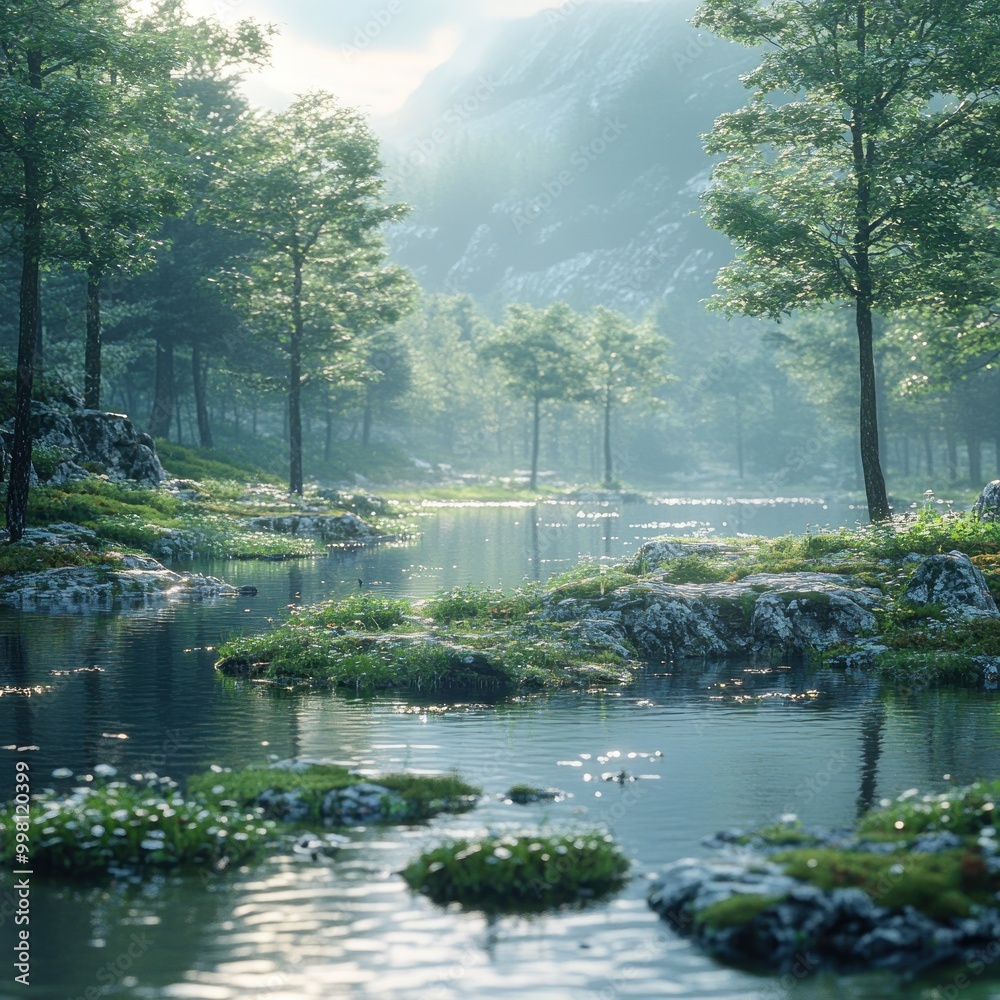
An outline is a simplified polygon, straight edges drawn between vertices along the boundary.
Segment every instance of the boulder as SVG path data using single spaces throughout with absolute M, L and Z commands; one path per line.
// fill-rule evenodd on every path
M 52 406 L 36 403 L 33 407 L 34 449 L 62 452 L 63 461 L 55 472 L 60 481 L 78 477 L 83 463 L 93 463 L 102 466 L 110 478 L 117 480 L 132 480 L 147 485 L 157 485 L 166 477 L 148 435 L 140 434 L 128 417 L 94 410 Z
M 952 609 L 967 617 L 981 616 L 1000 617 L 1000 612 L 990 592 L 983 574 L 963 552 L 953 551 L 946 554 L 931 556 L 924 560 L 917 569 L 905 594 L 905 600 L 918 605 L 935 604 Z
M 690 584 L 641 583 L 615 591 L 608 597 L 602 616 L 621 624 L 629 641 L 640 651 L 661 660 L 774 651 L 799 652 L 855 641 L 859 633 L 874 630 L 876 622 L 874 612 L 879 596 L 875 591 L 854 587 L 850 578 L 834 574 L 794 573 L 776 575 L 756 574 L 736 583 Z
M 981 520 L 990 521 L 1000 519 L 1000 480 L 995 480 L 986 485 L 973 507 L 973 510 Z

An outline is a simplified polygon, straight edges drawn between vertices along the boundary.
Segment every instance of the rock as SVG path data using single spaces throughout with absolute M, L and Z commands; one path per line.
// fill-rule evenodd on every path
M 986 485 L 973 507 L 973 511 L 981 520 L 990 521 L 1000 519 L 1000 480 L 995 480 Z
M 651 572 L 662 567 L 668 561 L 679 558 L 690 553 L 689 547 L 681 543 L 663 540 L 655 540 L 643 544 L 630 562 L 630 569 L 635 572 Z
M 981 616 L 1000 617 L 1000 613 L 981 572 L 964 553 L 953 551 L 947 554 L 930 556 L 924 560 L 916 570 L 903 599 L 915 604 L 937 604 L 956 610 L 966 617 Z
M 123 557 L 120 566 L 71 566 L 34 573 L 25 573 L 0 577 L 0 603 L 23 610 L 54 613 L 86 613 L 103 610 L 144 607 L 180 599 L 199 600 L 235 596 L 236 590 L 219 579 L 197 575 L 183 576 L 170 571 L 154 560 L 141 557 Z
M 68 402 L 60 406 L 33 403 L 32 419 L 35 449 L 61 452 L 65 458 L 54 471 L 59 481 L 76 478 L 83 472 L 82 463 L 94 463 L 103 467 L 110 478 L 117 480 L 133 480 L 146 485 L 157 485 L 166 477 L 147 435 L 141 435 L 126 416 L 75 407 Z
M 346 513 L 337 515 L 316 515 L 302 514 L 253 518 L 248 521 L 248 526 L 251 530 L 272 532 L 280 534 L 315 536 L 327 541 L 339 541 L 368 540 L 378 536 L 378 532 L 370 525 L 355 514 Z
M 974 663 L 981 669 L 983 683 L 986 690 L 996 691 L 1000 686 L 1000 657 L 981 656 L 975 658 Z
M 259 592 L 257 587 L 252 586 L 242 586 L 238 588 L 237 593 L 240 596 L 257 596 Z
M 878 598 L 877 592 L 852 587 L 850 578 L 832 574 L 792 573 L 779 575 L 754 575 L 736 583 L 679 585 L 650 582 L 633 585 L 610 594 L 603 614 L 620 620 L 628 638 L 637 649 L 661 660 L 782 650 L 791 652 L 827 648 L 831 645 L 855 641 L 858 633 L 875 629 L 874 611 Z

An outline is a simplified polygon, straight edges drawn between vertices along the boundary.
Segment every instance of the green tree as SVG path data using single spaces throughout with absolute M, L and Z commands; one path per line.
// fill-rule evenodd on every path
M 958 301 L 989 301 L 999 238 L 985 204 L 994 175 L 992 150 L 1000 91 L 1000 4 L 992 0 L 965 3 L 941 0 L 705 0 L 694 22 L 730 40 L 766 48 L 760 65 L 745 78 L 755 97 L 743 110 L 719 118 L 708 140 L 707 151 L 726 155 L 706 196 L 709 221 L 741 248 L 737 260 L 719 274 L 723 305 L 728 312 L 777 318 L 796 310 L 846 298 L 855 307 L 860 363 L 860 446 L 870 518 L 877 521 L 890 516 L 879 452 L 872 314 L 918 303 L 945 310 Z
M 50 223 L 53 210 L 60 199 L 53 195 L 75 180 L 68 167 L 95 138 L 108 130 L 100 71 L 113 64 L 122 79 L 142 77 L 121 3 L 111 0 L 23 0 L 0 5 L 0 31 L 4 57 L 0 62 L 0 154 L 3 158 L 2 207 L 16 241 L 21 263 L 15 426 L 6 512 L 10 540 L 19 540 L 25 527 L 31 459 L 31 398 L 35 372 L 36 344 L 40 330 L 40 273 L 43 262 L 52 256 Z
M 584 348 L 586 364 L 589 370 L 591 391 L 603 414 L 604 483 L 607 488 L 612 488 L 614 482 L 612 436 L 612 416 L 615 408 L 637 400 L 650 398 L 655 390 L 669 380 L 666 371 L 667 343 L 650 323 L 637 324 L 622 314 L 598 306 L 587 322 L 587 338 Z
M 385 223 L 402 217 L 405 207 L 383 203 L 377 141 L 360 112 L 339 105 L 331 95 L 317 92 L 300 97 L 283 113 L 261 113 L 247 123 L 241 147 L 231 152 L 222 166 L 212 215 L 256 240 L 259 249 L 232 286 L 237 304 L 260 333 L 279 339 L 287 355 L 290 491 L 303 493 L 302 400 L 307 353 L 348 339 L 364 317 L 364 324 L 391 321 L 398 305 L 389 287 L 399 282 L 400 272 L 380 269 L 386 253 L 379 229 Z
M 584 320 L 563 303 L 556 303 L 542 311 L 521 305 L 511 307 L 506 323 L 483 349 L 482 358 L 495 362 L 504 374 L 509 389 L 516 397 L 528 400 L 532 407 L 532 441 L 530 489 L 537 489 L 542 405 L 548 401 L 573 401 L 585 398 L 587 392 L 586 369 L 581 352 L 584 335 Z

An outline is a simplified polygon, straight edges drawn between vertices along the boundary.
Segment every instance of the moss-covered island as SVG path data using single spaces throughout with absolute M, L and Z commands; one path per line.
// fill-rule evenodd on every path
M 104 765 L 81 777 L 82 784 L 67 795 L 48 790 L 25 803 L 0 805 L 0 862 L 8 871 L 18 866 L 22 844 L 30 844 L 30 865 L 37 874 L 81 878 L 172 869 L 216 872 L 260 858 L 268 847 L 294 836 L 304 822 L 339 826 L 416 823 L 445 812 L 460 813 L 473 809 L 482 791 L 453 774 L 439 776 L 399 773 L 367 778 L 339 766 L 301 759 L 233 770 L 219 767 L 188 779 L 186 792 L 172 778 L 137 774 L 126 780 L 112 780 L 116 769 Z M 56 772 L 56 777 L 72 777 L 72 772 Z
M 392 688 L 408 691 L 488 690 L 504 693 L 570 686 L 590 688 L 628 682 L 642 662 L 711 657 L 810 656 L 836 667 L 868 670 L 913 684 L 993 684 L 1000 664 L 1000 615 L 993 594 L 1000 593 L 1000 525 L 971 514 L 943 514 L 930 504 L 922 513 L 879 527 L 794 537 L 713 542 L 667 540 L 645 544 L 633 559 L 618 565 L 588 563 L 548 583 L 505 593 L 481 588 L 456 591 L 426 602 L 392 601 L 366 596 L 294 611 L 287 621 L 263 635 L 235 639 L 222 646 L 219 670 L 228 675 L 341 686 L 361 692 Z
M 515 834 L 449 841 L 423 853 L 408 865 L 402 875 L 412 889 L 424 893 L 438 904 L 459 903 L 467 907 L 494 912 L 539 912 L 555 907 L 595 901 L 620 889 L 627 878 L 629 861 L 609 835 L 593 831 L 565 834 Z
M 797 962 L 840 970 L 886 968 L 912 974 L 937 965 L 963 961 L 976 949 L 988 946 L 1000 936 L 1000 856 L 995 819 L 1000 780 L 923 796 L 915 789 L 863 817 L 855 830 L 811 829 L 791 820 L 749 835 L 731 831 L 716 838 L 715 845 L 729 851 L 721 860 L 689 859 L 669 865 L 650 895 L 650 905 L 677 931 L 691 937 L 713 955 L 736 964 L 786 971 Z

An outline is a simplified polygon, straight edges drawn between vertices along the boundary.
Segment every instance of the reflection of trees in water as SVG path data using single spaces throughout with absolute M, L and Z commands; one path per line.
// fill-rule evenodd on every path
M 32 685 L 29 676 L 27 653 L 24 637 L 21 632 L 0 632 L 0 687 L 24 688 Z M 31 701 L 26 695 L 15 695 L 3 700 L 13 704 L 14 725 L 12 735 L 4 738 L 13 738 L 20 745 L 31 745 L 34 739 L 33 708 Z
M 878 780 L 878 771 L 883 749 L 886 714 L 885 705 L 880 701 L 873 701 L 864 706 L 860 718 L 860 735 L 862 752 L 860 789 L 857 804 L 857 810 L 859 816 L 871 809 L 875 803 Z

